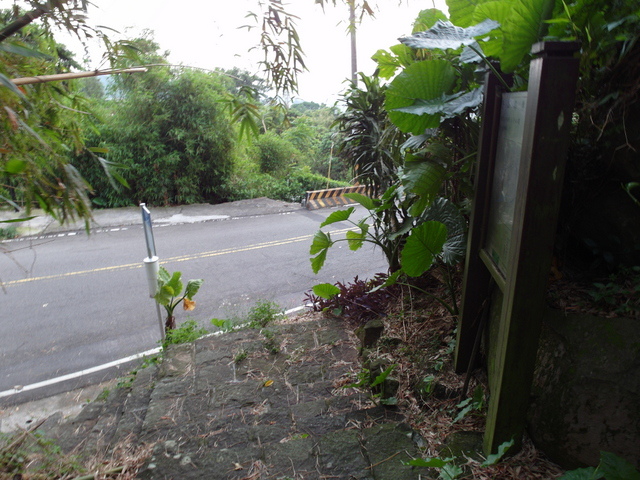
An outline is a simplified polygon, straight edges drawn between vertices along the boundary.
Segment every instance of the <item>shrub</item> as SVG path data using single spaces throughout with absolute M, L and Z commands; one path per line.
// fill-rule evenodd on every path
M 351 324 L 355 326 L 363 324 L 372 319 L 385 314 L 390 303 L 397 298 L 400 287 L 397 284 L 372 291 L 375 287 L 382 285 L 388 276 L 380 273 L 375 275 L 371 280 L 360 280 L 357 275 L 351 283 L 337 282 L 331 294 L 322 296 L 318 295 L 320 285 L 314 287 L 313 291 L 306 293 L 305 303 L 311 304 L 314 311 L 329 311 L 336 315 L 341 315 Z
M 255 144 L 257 151 L 259 165 L 261 173 L 276 173 L 284 171 L 289 167 L 296 164 L 300 156 L 299 152 L 291 142 L 271 132 L 267 132 L 256 139 Z
M 349 185 L 348 183 L 330 180 L 325 177 L 310 172 L 308 168 L 293 169 L 285 178 L 279 178 L 270 174 L 253 172 L 249 169 L 237 173 L 226 185 L 227 198 L 231 201 L 252 198 L 265 197 L 290 202 L 301 202 L 305 195 L 306 191 L 340 187 Z

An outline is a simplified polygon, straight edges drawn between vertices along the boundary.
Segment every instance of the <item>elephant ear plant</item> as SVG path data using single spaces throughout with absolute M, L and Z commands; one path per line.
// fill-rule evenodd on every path
M 158 275 L 158 291 L 154 297 L 157 303 L 163 306 L 167 312 L 167 316 L 165 324 L 165 331 L 168 332 L 176 328 L 174 310 L 178 304 L 183 303 L 183 310 L 190 311 L 195 308 L 195 301 L 193 301 L 193 297 L 198 291 L 204 280 L 202 279 L 192 279 L 188 281 L 183 293 L 183 284 L 181 280 L 181 272 L 175 272 L 171 275 L 164 267 L 160 267 Z

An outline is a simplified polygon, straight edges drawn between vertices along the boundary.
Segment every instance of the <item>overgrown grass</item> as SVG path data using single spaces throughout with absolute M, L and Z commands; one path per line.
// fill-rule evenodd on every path
M 38 430 L 42 421 L 30 430 L 24 430 L 8 434 L 0 434 L 0 479 L 23 480 L 72 479 L 124 478 L 121 474 L 126 473 L 127 478 L 134 478 L 137 471 L 148 457 L 151 449 L 150 445 L 133 446 L 125 442 L 115 446 L 111 455 L 107 458 L 93 456 L 85 458 L 73 452 L 64 452 L 57 443 L 44 435 Z
M 17 238 L 18 234 L 17 227 L 13 226 L 10 226 L 6 227 L 0 227 L 0 240 L 11 239 Z
M 275 302 L 261 299 L 256 302 L 246 313 L 240 314 L 232 314 L 230 318 L 222 319 L 214 318 L 210 322 L 224 332 L 239 328 L 263 328 L 274 321 L 279 317 L 284 315 L 284 309 Z
M 161 343 L 164 350 L 170 345 L 187 343 L 192 342 L 206 334 L 209 332 L 204 328 L 199 326 L 195 320 L 191 319 L 184 322 L 176 328 L 168 331 L 165 340 Z
M 76 457 L 69 455 L 64 455 L 56 444 L 36 431 L 23 431 L 15 434 L 0 434 L 0 478 L 12 479 L 35 478 L 57 478 L 81 474 L 86 472 Z
M 254 328 L 261 327 L 263 328 L 272 323 L 279 317 L 284 314 L 284 309 L 275 302 L 264 300 L 258 300 L 254 306 L 249 311 L 247 318 L 250 327 Z

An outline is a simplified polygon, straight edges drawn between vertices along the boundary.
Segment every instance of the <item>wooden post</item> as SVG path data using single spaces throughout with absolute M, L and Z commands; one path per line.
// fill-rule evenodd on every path
M 521 444 L 533 375 L 556 230 L 575 94 L 575 87 L 578 76 L 578 59 L 573 57 L 579 46 L 573 42 L 545 42 L 534 45 L 532 53 L 537 56 L 531 63 L 522 146 L 511 240 L 505 275 L 504 297 L 497 336 L 495 368 L 490 374 L 490 398 L 484 442 L 485 453 L 495 452 L 500 444 L 513 438 L 517 446 Z

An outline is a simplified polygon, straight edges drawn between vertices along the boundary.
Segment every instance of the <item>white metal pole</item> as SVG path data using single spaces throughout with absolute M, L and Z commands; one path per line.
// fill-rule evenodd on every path
M 149 293 L 150 298 L 154 298 L 157 292 L 158 288 L 159 259 L 156 253 L 155 243 L 152 230 L 151 217 L 150 212 L 144 203 L 140 204 L 142 214 L 143 224 L 148 256 L 143 261 L 147 277 Z M 160 331 L 162 342 L 165 338 L 165 330 L 159 303 L 154 300 L 156 307 Z

